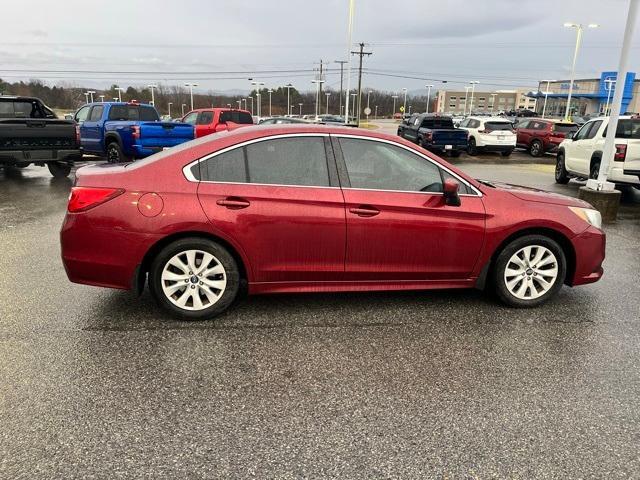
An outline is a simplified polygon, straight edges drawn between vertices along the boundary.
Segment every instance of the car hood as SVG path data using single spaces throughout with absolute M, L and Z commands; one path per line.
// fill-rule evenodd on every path
M 501 190 L 505 191 L 522 200 L 550 204 L 581 207 L 586 208 L 593 208 L 590 204 L 582 200 L 564 195 L 546 191 L 539 189 L 506 183 L 492 182 L 488 182 L 492 185 Z

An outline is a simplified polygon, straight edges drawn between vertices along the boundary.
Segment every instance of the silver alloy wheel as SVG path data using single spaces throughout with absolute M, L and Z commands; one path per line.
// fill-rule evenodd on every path
M 548 292 L 555 284 L 558 274 L 558 261 L 553 252 L 544 246 L 536 245 L 531 245 L 522 248 L 512 255 L 505 268 L 504 277 L 505 284 L 509 292 L 515 297 L 522 300 L 530 300 L 538 298 Z
M 167 261 L 162 271 L 161 283 L 164 294 L 173 304 L 182 309 L 193 311 L 198 311 L 211 307 L 221 298 L 225 291 L 227 282 L 226 272 L 222 264 L 216 257 L 209 253 L 201 250 L 186 250 L 175 255 Z

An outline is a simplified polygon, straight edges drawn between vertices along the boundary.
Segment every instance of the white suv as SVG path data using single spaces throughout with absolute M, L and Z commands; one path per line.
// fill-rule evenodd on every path
M 567 184 L 571 178 L 585 179 L 590 178 L 597 178 L 604 146 L 609 117 L 600 117 L 591 120 L 583 125 L 572 137 L 563 141 L 559 146 L 556 164 L 555 177 L 556 183 Z M 640 187 L 640 116 L 620 116 L 616 134 L 614 160 L 611 164 L 608 174 L 608 181 L 619 184 L 629 184 Z
M 459 128 L 466 130 L 468 133 L 468 146 L 467 151 L 469 155 L 475 155 L 481 151 L 489 151 L 500 152 L 502 156 L 506 157 L 510 155 L 515 148 L 517 136 L 512 123 L 505 118 L 497 117 L 476 117 L 470 116 L 460 123 Z

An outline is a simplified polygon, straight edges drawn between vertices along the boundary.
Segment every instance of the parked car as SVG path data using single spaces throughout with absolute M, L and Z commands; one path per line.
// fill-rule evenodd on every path
M 110 163 L 117 163 L 130 161 L 146 157 L 152 154 L 194 139 L 194 130 L 192 126 L 185 123 L 161 122 L 158 112 L 152 105 L 140 104 L 136 102 L 96 102 L 84 105 L 76 113 L 74 117 L 80 128 L 80 137 L 82 146 L 85 152 L 106 157 Z
M 512 122 L 502 117 L 468 117 L 460 124 L 460 128 L 468 131 L 468 142 L 467 153 L 470 155 L 476 155 L 480 152 L 487 151 L 499 152 L 504 157 L 508 157 L 512 152 L 516 145 L 516 136 Z
M 61 232 L 61 256 L 71 282 L 141 291 L 147 282 L 159 305 L 185 320 L 210 318 L 228 309 L 244 284 L 249 294 L 295 292 L 394 290 L 491 287 L 506 304 L 520 308 L 539 305 L 554 296 L 564 283 L 573 286 L 594 282 L 601 278 L 605 239 L 598 212 L 582 200 L 522 187 L 478 181 L 434 155 L 401 138 L 368 130 L 310 124 L 238 129 L 177 147 L 129 165 L 88 166 L 78 169 Z
M 574 123 L 548 119 L 536 119 L 521 120 L 516 126 L 517 141 L 516 145 L 529 151 L 532 156 L 537 157 L 542 155 L 547 152 L 556 152 L 560 144 L 565 138 L 570 137 L 578 130 L 578 125 Z
M 342 116 L 328 114 L 319 115 L 318 119 L 321 123 L 336 124 L 344 124 L 345 120 L 346 119 Z
M 310 123 L 305 120 L 297 118 L 289 117 L 271 117 L 260 122 L 260 125 L 283 124 L 306 123 Z
M 599 173 L 607 129 L 610 117 L 599 117 L 588 121 L 570 138 L 565 139 L 560 145 L 558 150 L 555 173 L 556 183 L 565 184 L 572 178 L 584 179 L 589 178 L 596 179 Z M 640 187 L 640 117 L 634 116 L 621 116 L 617 127 L 615 141 L 615 154 L 608 173 L 608 181 L 618 184 Z
M 14 166 L 20 168 L 24 168 L 32 164 L 40 166 L 47 166 L 51 174 L 55 177 L 64 177 L 68 176 L 74 163 L 82 159 L 78 127 L 74 121 L 70 120 L 58 119 L 54 112 L 49 108 L 38 98 L 17 96 L 0 96 L 0 166 Z
M 454 157 L 460 156 L 461 152 L 467 148 L 467 132 L 454 126 L 453 119 L 448 116 L 444 116 L 437 114 L 415 114 L 399 125 L 397 131 L 397 135 L 408 140 L 416 143 L 428 150 L 435 152 L 448 152 Z
M 228 130 L 240 126 L 253 125 L 254 121 L 249 111 L 226 108 L 207 108 L 205 109 L 196 109 L 189 112 L 182 118 L 182 122 L 195 126 L 195 136 L 197 138 L 214 133 Z

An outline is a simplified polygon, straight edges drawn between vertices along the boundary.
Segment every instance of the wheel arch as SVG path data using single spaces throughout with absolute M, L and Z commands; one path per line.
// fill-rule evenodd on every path
M 247 263 L 238 250 L 227 240 L 209 232 L 195 230 L 177 232 L 162 238 L 152 245 L 145 254 L 140 264 L 136 269 L 132 285 L 137 294 L 140 294 L 144 288 L 144 284 L 154 258 L 158 255 L 160 251 L 168 245 L 178 240 L 189 238 L 200 238 L 214 241 L 227 249 L 236 262 L 240 271 L 241 282 L 249 282 L 249 271 Z
M 123 144 L 122 139 L 117 133 L 113 132 L 109 132 L 105 134 L 104 141 L 105 148 L 111 143 L 115 141 L 116 142 L 118 143 L 121 148 L 123 148 Z
M 488 280 L 492 278 L 497 258 L 502 251 L 508 244 L 517 239 L 529 235 L 541 235 L 546 236 L 557 242 L 563 250 L 567 264 L 566 275 L 564 283 L 571 286 L 575 272 L 576 264 L 576 252 L 570 240 L 561 232 L 552 228 L 544 227 L 529 227 L 513 232 L 500 242 L 500 243 L 494 250 L 491 256 L 482 269 L 476 285 L 477 288 L 484 289 Z

